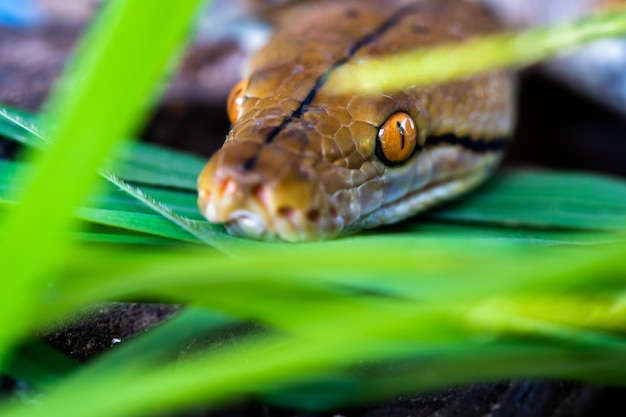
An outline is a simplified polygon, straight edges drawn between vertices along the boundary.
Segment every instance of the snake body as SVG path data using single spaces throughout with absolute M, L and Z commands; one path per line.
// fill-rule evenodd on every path
M 210 160 L 199 177 L 199 208 L 209 221 L 224 223 L 231 234 L 258 239 L 296 241 L 327 239 L 342 234 L 399 221 L 436 204 L 472 189 L 492 173 L 501 158 L 514 124 L 514 80 L 509 72 L 497 72 L 426 88 L 413 88 L 372 96 L 360 93 L 336 94 L 325 87 L 333 72 L 345 63 L 443 43 L 459 42 L 474 35 L 498 31 L 500 27 L 495 18 L 483 8 L 462 0 L 347 0 L 339 2 L 318 2 L 295 9 L 282 23 L 266 46 L 251 58 L 245 76 L 247 86 L 242 92 L 238 114 L 223 146 Z M 381 131 L 387 120 L 399 113 L 411 116 L 416 132 L 415 146 L 404 160 L 392 163 L 381 154 Z M 404 147 L 404 130 L 398 126 Z

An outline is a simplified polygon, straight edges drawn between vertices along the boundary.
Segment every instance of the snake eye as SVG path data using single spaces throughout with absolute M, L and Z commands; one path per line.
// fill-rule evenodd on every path
M 398 112 L 391 115 L 380 128 L 378 135 L 377 150 L 378 157 L 387 165 L 393 165 L 401 163 L 410 157 L 416 145 L 417 139 L 417 130 L 414 122 L 411 116 L 404 112 Z
M 245 96 L 248 83 L 248 80 L 244 79 L 239 82 L 231 91 L 228 98 L 227 105 L 227 110 L 228 116 L 230 120 L 233 124 L 238 120 L 241 114 L 242 106 L 245 99 Z

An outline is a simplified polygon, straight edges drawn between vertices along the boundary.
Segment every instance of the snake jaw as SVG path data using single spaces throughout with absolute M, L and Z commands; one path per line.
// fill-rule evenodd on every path
M 237 236 L 247 237 L 258 240 L 271 240 L 272 234 L 267 228 L 262 218 L 251 212 L 243 210 L 239 210 L 234 212 L 230 215 L 229 220 L 224 224 L 229 234 Z
M 236 146 L 230 146 L 219 151 L 210 161 L 200 175 L 199 182 L 198 206 L 203 215 L 211 222 L 224 224 L 228 232 L 232 235 L 260 240 L 294 242 L 327 239 L 337 236 L 345 225 L 343 215 L 327 195 L 314 172 L 302 172 L 299 161 L 292 163 L 281 163 L 281 155 L 273 155 L 276 165 L 285 167 L 283 174 L 277 178 L 267 178 L 255 171 L 248 172 L 243 169 L 234 169 L 230 154 L 241 155 Z

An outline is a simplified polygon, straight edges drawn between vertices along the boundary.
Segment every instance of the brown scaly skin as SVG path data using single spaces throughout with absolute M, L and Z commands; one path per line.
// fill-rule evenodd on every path
M 492 171 L 502 155 L 502 146 L 485 151 L 470 149 L 457 143 L 427 142 L 427 138 L 451 134 L 484 144 L 499 143 L 512 132 L 514 84 L 510 73 L 496 73 L 429 88 L 414 88 L 373 97 L 361 94 L 337 95 L 323 87 L 314 88 L 319 77 L 343 61 L 384 55 L 419 47 L 461 41 L 473 35 L 495 32 L 500 26 L 483 8 L 458 0 L 403 1 L 399 0 L 361 0 L 311 4 L 298 8 L 284 21 L 268 44 L 251 59 L 247 75 L 249 82 L 241 116 L 233 126 L 222 149 L 213 156 L 199 177 L 199 208 L 210 222 L 224 222 L 231 233 L 259 239 L 297 241 L 331 238 L 338 234 L 398 221 L 430 206 L 474 187 Z M 397 166 L 387 166 L 375 155 L 378 129 L 392 113 L 406 111 L 413 117 L 418 129 L 418 148 L 408 160 Z M 313 100 L 294 116 L 311 90 L 316 90 Z M 360 44 L 352 57 L 348 52 Z

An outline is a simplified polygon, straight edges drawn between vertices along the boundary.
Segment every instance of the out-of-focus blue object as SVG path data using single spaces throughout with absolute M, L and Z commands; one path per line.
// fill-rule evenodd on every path
M 35 25 L 41 22 L 43 15 L 36 1 L 34 0 L 0 0 L 0 26 L 21 27 L 26 27 Z

